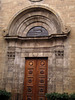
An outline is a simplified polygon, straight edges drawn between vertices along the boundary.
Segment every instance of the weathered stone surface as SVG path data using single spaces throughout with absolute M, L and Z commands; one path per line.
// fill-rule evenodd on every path
M 17 100 L 18 97 L 20 99 L 18 100 L 22 100 L 23 89 L 25 69 L 25 57 L 48 57 L 48 92 L 67 92 L 72 93 L 70 92 L 75 92 L 75 49 L 75 0 L 44 0 L 40 2 L 33 2 L 33 3 L 28 0 L 0 0 L 0 89 L 5 89 L 8 91 L 12 92 L 13 94 L 12 100 Z M 9 40 L 9 42 L 6 41 L 3 36 L 6 34 L 8 34 L 10 24 L 16 16 L 20 14 L 19 13 L 23 11 L 29 7 L 29 6 L 34 8 L 36 7 L 45 8 L 54 12 L 55 16 L 57 16 L 62 24 L 61 23 L 61 27 L 68 26 L 72 27 L 71 28 L 71 32 L 68 38 L 67 39 L 63 39 L 45 40 L 37 40 L 17 41 L 16 39 L 12 41 Z M 20 36 L 25 36 L 30 28 L 32 28 L 32 26 L 36 26 L 39 25 L 39 26 L 43 25 L 49 32 L 53 32 L 53 29 L 55 33 L 58 28 L 59 30 L 59 27 L 55 27 L 54 25 L 55 22 L 48 23 L 47 18 L 45 21 L 45 17 L 50 18 L 56 21 L 56 19 L 53 15 L 47 14 L 49 13 L 45 11 L 45 12 L 38 10 L 40 11 L 34 12 L 32 10 L 32 14 L 29 10 L 30 13 L 27 13 L 22 19 L 20 15 L 17 19 L 21 18 L 18 22 L 18 23 L 15 23 L 16 28 L 14 28 L 13 29 L 14 31 L 12 32 L 12 28 L 10 34 L 12 33 L 15 32 L 14 34 L 16 34 Z M 21 23 L 25 18 L 29 17 L 27 18 L 31 17 L 31 15 L 36 16 L 37 14 L 40 15 L 40 17 L 36 18 L 37 19 L 33 18 L 36 21 L 40 20 L 42 22 L 37 23 L 37 22 L 32 25 L 28 26 L 28 25 L 34 21 L 33 19 L 32 21 L 30 20 L 28 21 L 23 23 L 23 27 L 20 26 L 18 30 L 18 26 L 19 21 L 21 20 Z M 49 29 L 49 24 L 50 26 L 52 25 L 51 29 Z M 44 16 L 44 19 L 41 17 L 41 15 Z M 47 21 L 47 23 L 46 24 L 43 22 Z M 14 23 L 13 22 L 13 27 L 14 27 Z M 58 22 L 57 20 L 56 24 Z M 60 32 L 60 30 L 57 31 Z M 15 92 L 16 94 L 13 93 Z

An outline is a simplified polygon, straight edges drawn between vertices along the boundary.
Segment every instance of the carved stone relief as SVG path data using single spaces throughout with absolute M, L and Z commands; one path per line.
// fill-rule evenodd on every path
M 30 0 L 28 1 L 35 2 L 39 2 L 44 0 Z
M 25 11 L 18 15 L 16 19 L 15 17 L 15 21 L 14 19 L 12 23 L 11 22 L 11 27 L 9 29 L 8 35 L 11 36 L 15 36 L 26 37 L 26 35 L 31 28 L 38 26 L 44 27 L 48 32 L 49 35 L 53 34 L 57 34 L 57 33 L 61 34 L 62 33 L 61 24 L 59 21 L 59 20 L 56 16 L 55 14 L 54 16 L 54 13 L 43 8 L 39 7 L 34 7 L 36 8 L 28 9 L 25 13 Z
M 67 77 L 68 75 L 68 68 L 63 67 L 63 66 L 67 66 L 69 65 L 64 65 L 65 60 L 66 62 L 65 51 L 65 46 L 63 40 L 65 40 L 67 37 L 69 32 L 68 31 L 65 35 L 65 32 L 62 32 L 61 25 L 59 21 L 55 15 L 47 10 L 42 8 L 35 9 L 31 8 L 33 9 L 28 9 L 27 14 L 24 12 L 23 12 L 16 17 L 13 21 L 10 28 L 9 27 L 8 35 L 5 36 L 5 40 L 6 38 L 8 42 L 9 40 L 7 56 L 8 58 L 8 62 L 7 64 L 8 68 L 7 73 L 8 71 L 7 77 L 6 88 L 8 87 L 7 84 L 9 84 L 11 88 L 11 90 L 14 90 L 16 94 L 17 92 L 21 94 L 23 93 L 24 73 L 25 67 L 25 57 L 48 57 L 48 80 L 47 78 L 48 84 L 48 92 L 56 92 L 59 84 L 60 86 L 61 84 L 61 91 L 64 91 L 64 79 L 65 81 L 64 72 L 66 75 L 65 69 L 67 72 Z M 45 28 L 48 32 L 48 36 L 44 38 L 44 37 L 39 38 L 33 37 L 31 38 L 27 37 L 27 34 L 30 29 L 34 27 L 32 26 L 41 26 Z M 33 74 L 33 70 L 31 69 L 28 70 L 28 75 L 32 76 Z M 40 75 L 44 75 L 44 70 L 41 69 L 41 71 L 39 71 Z M 28 79 L 28 84 L 32 84 L 33 80 L 32 79 Z M 33 62 L 31 62 L 33 61 L 29 62 L 29 67 L 32 68 Z M 39 81 L 40 84 L 43 84 L 45 80 L 41 79 Z M 43 87 L 42 89 L 40 86 L 39 93 L 43 93 Z M 30 87 L 28 87 L 28 92 L 32 92 L 32 88 Z M 41 66 L 45 66 L 45 63 L 41 61 L 40 64 Z M 32 100 L 32 97 L 28 97 L 27 100 Z M 44 99 L 40 97 L 39 99 L 42 100 Z M 22 14 L 23 16 L 20 15 Z M 14 41 L 14 46 L 13 44 Z M 61 43 L 60 41 L 61 39 Z M 17 24 L 14 24 L 15 23 Z M 58 33 L 60 34 L 57 34 Z

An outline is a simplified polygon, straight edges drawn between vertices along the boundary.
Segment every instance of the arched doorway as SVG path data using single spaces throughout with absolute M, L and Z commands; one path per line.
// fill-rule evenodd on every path
M 13 77 L 12 83 L 10 83 L 11 89 L 12 90 L 14 90 L 14 93 L 19 94 L 23 95 L 21 96 L 23 97 L 24 83 L 24 79 L 26 78 L 25 74 L 27 75 L 25 71 L 25 67 L 28 72 L 28 68 L 26 64 L 29 58 L 29 62 L 31 58 L 32 58 L 35 63 L 35 67 L 40 69 L 38 70 L 40 70 L 43 68 L 37 67 L 37 62 L 38 64 L 41 60 L 39 61 L 38 59 L 46 60 L 46 65 L 48 65 L 48 72 L 44 72 L 46 73 L 45 76 L 47 75 L 44 86 L 45 87 L 44 89 L 39 87 L 40 89 L 38 90 L 43 92 L 45 89 L 44 95 L 41 94 L 38 99 L 38 96 L 36 96 L 37 98 L 35 99 L 40 100 L 45 100 L 45 98 L 44 96 L 46 92 L 52 92 L 56 91 L 56 85 L 57 87 L 56 80 L 57 82 L 56 75 L 56 71 L 59 72 L 57 71 L 61 72 L 63 70 L 56 69 L 57 64 L 56 63 L 56 59 L 59 63 L 59 58 L 60 60 L 60 66 L 62 69 L 63 62 L 62 64 L 64 57 L 64 44 L 63 40 L 67 38 L 69 32 L 62 32 L 62 25 L 60 20 L 55 14 L 55 13 L 44 7 L 43 7 L 35 6 L 37 7 L 32 7 L 25 10 L 20 13 L 15 17 L 10 25 L 8 30 L 8 34 L 5 37 L 5 38 L 8 42 L 8 49 L 7 53 L 8 57 L 8 73 L 9 73 L 11 69 L 13 73 L 13 76 L 10 77 Z M 26 95 L 24 98 L 24 100 L 34 100 L 32 99 L 34 98 L 33 93 L 31 97 L 29 97 L 27 96 L 31 93 L 24 92 Z M 25 87 L 26 91 L 28 90 L 29 91 L 32 93 L 31 89 L 29 85 L 27 89 L 27 87 Z M 34 82 L 36 86 L 34 88 L 34 92 L 36 87 L 38 88 L 36 84 L 36 82 Z M 61 77 L 60 82 L 62 79 L 62 75 L 61 73 Z M 8 78 L 7 76 L 8 80 L 10 80 L 9 76 Z M 15 99 L 17 98 L 13 99 L 11 100 L 17 100 Z M 36 71 L 33 73 L 37 73 Z M 44 77 L 40 77 L 38 78 L 42 78 Z M 18 95 L 16 95 L 17 97 L 18 99 Z M 30 73 L 32 73 L 31 70 Z M 28 99 L 27 98 L 27 97 L 30 98 Z M 35 81 L 36 77 L 34 80 Z M 45 86 L 46 84 L 46 88 Z M 45 77 L 44 78 L 45 80 Z M 26 85 L 26 82 L 25 83 Z M 63 85 L 62 86 L 63 88 Z M 37 92 L 36 93 L 37 95 Z

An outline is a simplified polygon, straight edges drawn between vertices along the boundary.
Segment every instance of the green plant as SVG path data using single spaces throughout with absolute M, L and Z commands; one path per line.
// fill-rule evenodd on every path
M 47 100 L 69 100 L 69 96 L 68 93 L 64 93 L 60 94 L 61 93 L 57 93 L 53 92 L 55 93 L 51 93 L 47 94 L 49 93 L 46 94 Z
M 0 90 L 0 100 L 9 100 L 10 96 L 11 98 L 11 93 L 4 90 Z
M 69 100 L 75 100 L 75 93 L 73 93 L 69 95 Z
M 55 93 L 49 93 L 51 94 L 46 93 L 47 100 L 57 100 L 57 98 L 59 94 L 54 92 Z
M 62 95 L 61 93 L 58 99 L 61 100 L 69 100 L 69 97 L 68 93 L 63 93 Z

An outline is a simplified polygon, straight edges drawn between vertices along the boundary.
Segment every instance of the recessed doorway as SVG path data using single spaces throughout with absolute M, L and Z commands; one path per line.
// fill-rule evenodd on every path
M 47 91 L 47 72 L 48 62 L 48 58 L 26 58 L 25 69 L 25 77 L 24 81 L 25 79 L 24 84 L 24 96 L 23 100 L 45 100 L 46 98 L 45 99 L 45 94 Z

